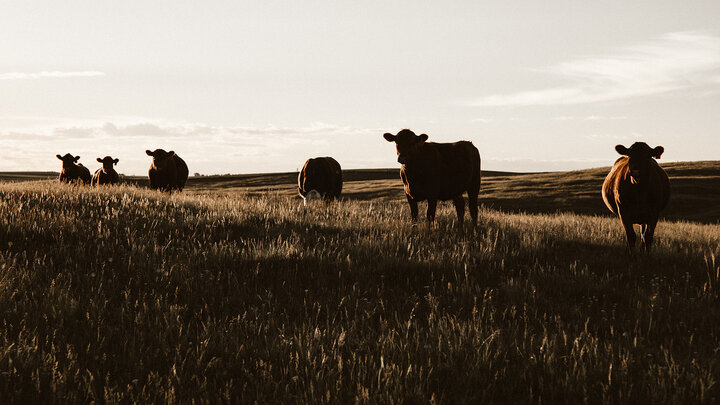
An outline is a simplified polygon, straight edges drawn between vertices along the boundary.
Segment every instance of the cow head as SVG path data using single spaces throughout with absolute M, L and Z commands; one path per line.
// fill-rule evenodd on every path
M 167 152 L 162 149 L 157 149 L 153 151 L 146 150 L 146 155 L 153 157 L 153 166 L 160 168 L 165 166 L 171 157 L 175 155 L 174 151 Z
M 404 165 L 412 162 L 417 152 L 424 144 L 428 137 L 426 134 L 417 135 L 412 131 L 408 129 L 402 129 L 397 135 L 393 135 L 390 133 L 386 133 L 382 136 L 389 142 L 395 142 L 398 159 L 398 162 Z
M 651 149 L 645 142 L 635 142 L 629 149 L 622 145 L 616 145 L 615 149 L 619 154 L 629 157 L 628 164 L 631 177 L 636 182 L 641 182 L 646 178 L 650 169 L 652 158 L 659 159 L 665 150 L 661 145 Z
M 62 165 L 63 168 L 69 168 L 73 166 L 79 160 L 80 156 L 74 156 L 68 153 L 63 156 L 57 154 L 56 157 L 63 162 Z
M 119 161 L 119 159 L 114 159 L 109 156 L 107 156 L 103 158 L 97 158 L 98 162 L 103 164 L 103 170 L 107 172 L 113 169 L 113 165 L 116 165 Z
M 304 197 L 303 195 L 303 204 L 306 205 L 313 202 L 314 201 L 318 201 L 322 199 L 322 196 L 317 190 L 313 189 L 308 192 Z

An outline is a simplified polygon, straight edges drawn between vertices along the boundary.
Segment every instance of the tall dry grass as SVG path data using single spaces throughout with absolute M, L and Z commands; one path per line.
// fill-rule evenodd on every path
M 720 225 L 663 222 L 657 227 L 655 251 L 649 256 L 628 257 L 621 225 L 611 218 L 571 215 L 524 215 L 481 209 L 479 228 L 460 233 L 453 227 L 454 209 L 443 203 L 436 228 L 410 227 L 406 205 L 400 202 L 354 201 L 303 208 L 297 199 L 274 195 L 250 197 L 212 193 L 170 196 L 130 186 L 93 189 L 46 182 L 0 184 L 0 397 L 6 402 L 191 402 L 198 402 L 443 403 L 566 402 L 717 403 L 720 399 L 720 304 Z

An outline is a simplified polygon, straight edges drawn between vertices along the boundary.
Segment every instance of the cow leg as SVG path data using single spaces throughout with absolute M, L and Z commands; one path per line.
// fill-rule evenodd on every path
M 654 231 L 656 227 L 657 220 L 653 220 L 646 225 L 643 225 L 643 236 L 642 234 L 643 241 L 643 245 L 645 252 L 649 253 L 653 242 L 654 236 Z
M 472 190 L 468 192 L 468 207 L 470 216 L 474 227 L 477 225 L 478 211 L 478 195 L 479 191 L 472 191 Z
M 431 225 L 435 218 L 437 203 L 437 199 L 432 198 L 428 198 L 427 219 L 429 225 Z
M 635 231 L 634 231 L 632 222 L 625 219 L 621 218 L 622 223 L 626 232 L 627 241 L 629 249 L 632 252 L 634 248 L 636 241 L 636 236 Z
M 647 228 L 647 224 L 640 224 L 641 230 L 640 228 L 641 247 L 642 251 L 646 251 L 646 238 L 645 240 Z
M 417 201 L 413 199 L 413 198 L 406 194 L 406 197 L 410 207 L 411 217 L 412 222 L 416 222 L 418 218 L 418 205 Z
M 453 199 L 453 203 L 456 209 L 457 214 L 458 218 L 458 226 L 461 230 L 463 225 L 464 217 L 464 213 L 465 203 L 464 198 L 461 194 L 460 196 Z

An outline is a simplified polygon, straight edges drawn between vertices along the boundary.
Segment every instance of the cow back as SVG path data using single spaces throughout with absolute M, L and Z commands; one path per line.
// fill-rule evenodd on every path
M 406 194 L 416 200 L 424 200 L 428 198 L 436 198 L 442 200 L 448 200 L 458 197 L 467 191 L 476 192 L 480 187 L 480 158 L 478 149 L 469 141 L 460 141 L 453 143 L 440 143 L 426 142 L 418 153 L 413 162 L 402 166 L 401 174 Z
M 80 164 L 79 167 L 79 178 L 86 184 L 90 184 L 92 176 L 91 177 L 90 171 L 88 168 Z
M 176 154 L 170 157 L 172 161 L 175 168 L 176 175 L 175 180 L 174 187 L 181 191 L 182 191 L 187 181 L 189 174 L 189 169 L 185 161 Z
M 298 191 L 301 196 L 305 197 L 310 190 L 315 190 L 327 198 L 335 198 L 339 197 L 342 191 L 342 172 L 340 164 L 333 157 L 320 157 L 318 158 L 312 158 L 307 160 L 304 165 L 298 176 Z

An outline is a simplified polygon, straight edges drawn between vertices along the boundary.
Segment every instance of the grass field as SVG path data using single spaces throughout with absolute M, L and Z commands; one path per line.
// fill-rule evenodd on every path
M 607 167 L 569 172 L 522 173 L 483 171 L 480 200 L 485 207 L 513 213 L 572 213 L 590 215 L 610 215 L 599 196 L 602 182 L 609 171 Z M 663 213 L 663 217 L 670 220 L 685 220 L 704 223 L 720 223 L 720 161 L 682 162 L 662 164 L 672 181 L 672 196 L 669 206 Z M 189 177 L 186 190 L 189 194 L 223 196 L 241 194 L 248 196 L 264 196 L 270 193 L 278 196 L 297 197 L 297 172 L 285 173 L 230 175 Z M 343 198 L 349 200 L 405 201 L 402 185 L 399 179 L 399 169 L 344 170 Z M 7 173 L 0 172 L 0 182 L 57 179 L 58 173 L 47 172 Z M 147 187 L 147 177 L 125 176 L 123 182 L 143 187 Z
M 561 173 L 521 174 L 497 173 L 484 177 L 478 229 L 455 230 L 452 204 L 441 204 L 435 228 L 411 227 L 396 170 L 346 173 L 345 201 L 304 207 L 294 195 L 294 174 L 191 178 L 186 193 L 169 196 L 130 184 L 98 189 L 66 185 L 50 180 L 0 183 L 0 397 L 5 402 L 172 402 L 345 403 L 558 403 L 717 403 L 720 399 L 720 192 L 720 162 L 665 164 L 673 185 L 673 201 L 657 230 L 655 250 L 648 256 L 628 256 L 620 223 L 604 213 L 599 191 L 606 169 Z

